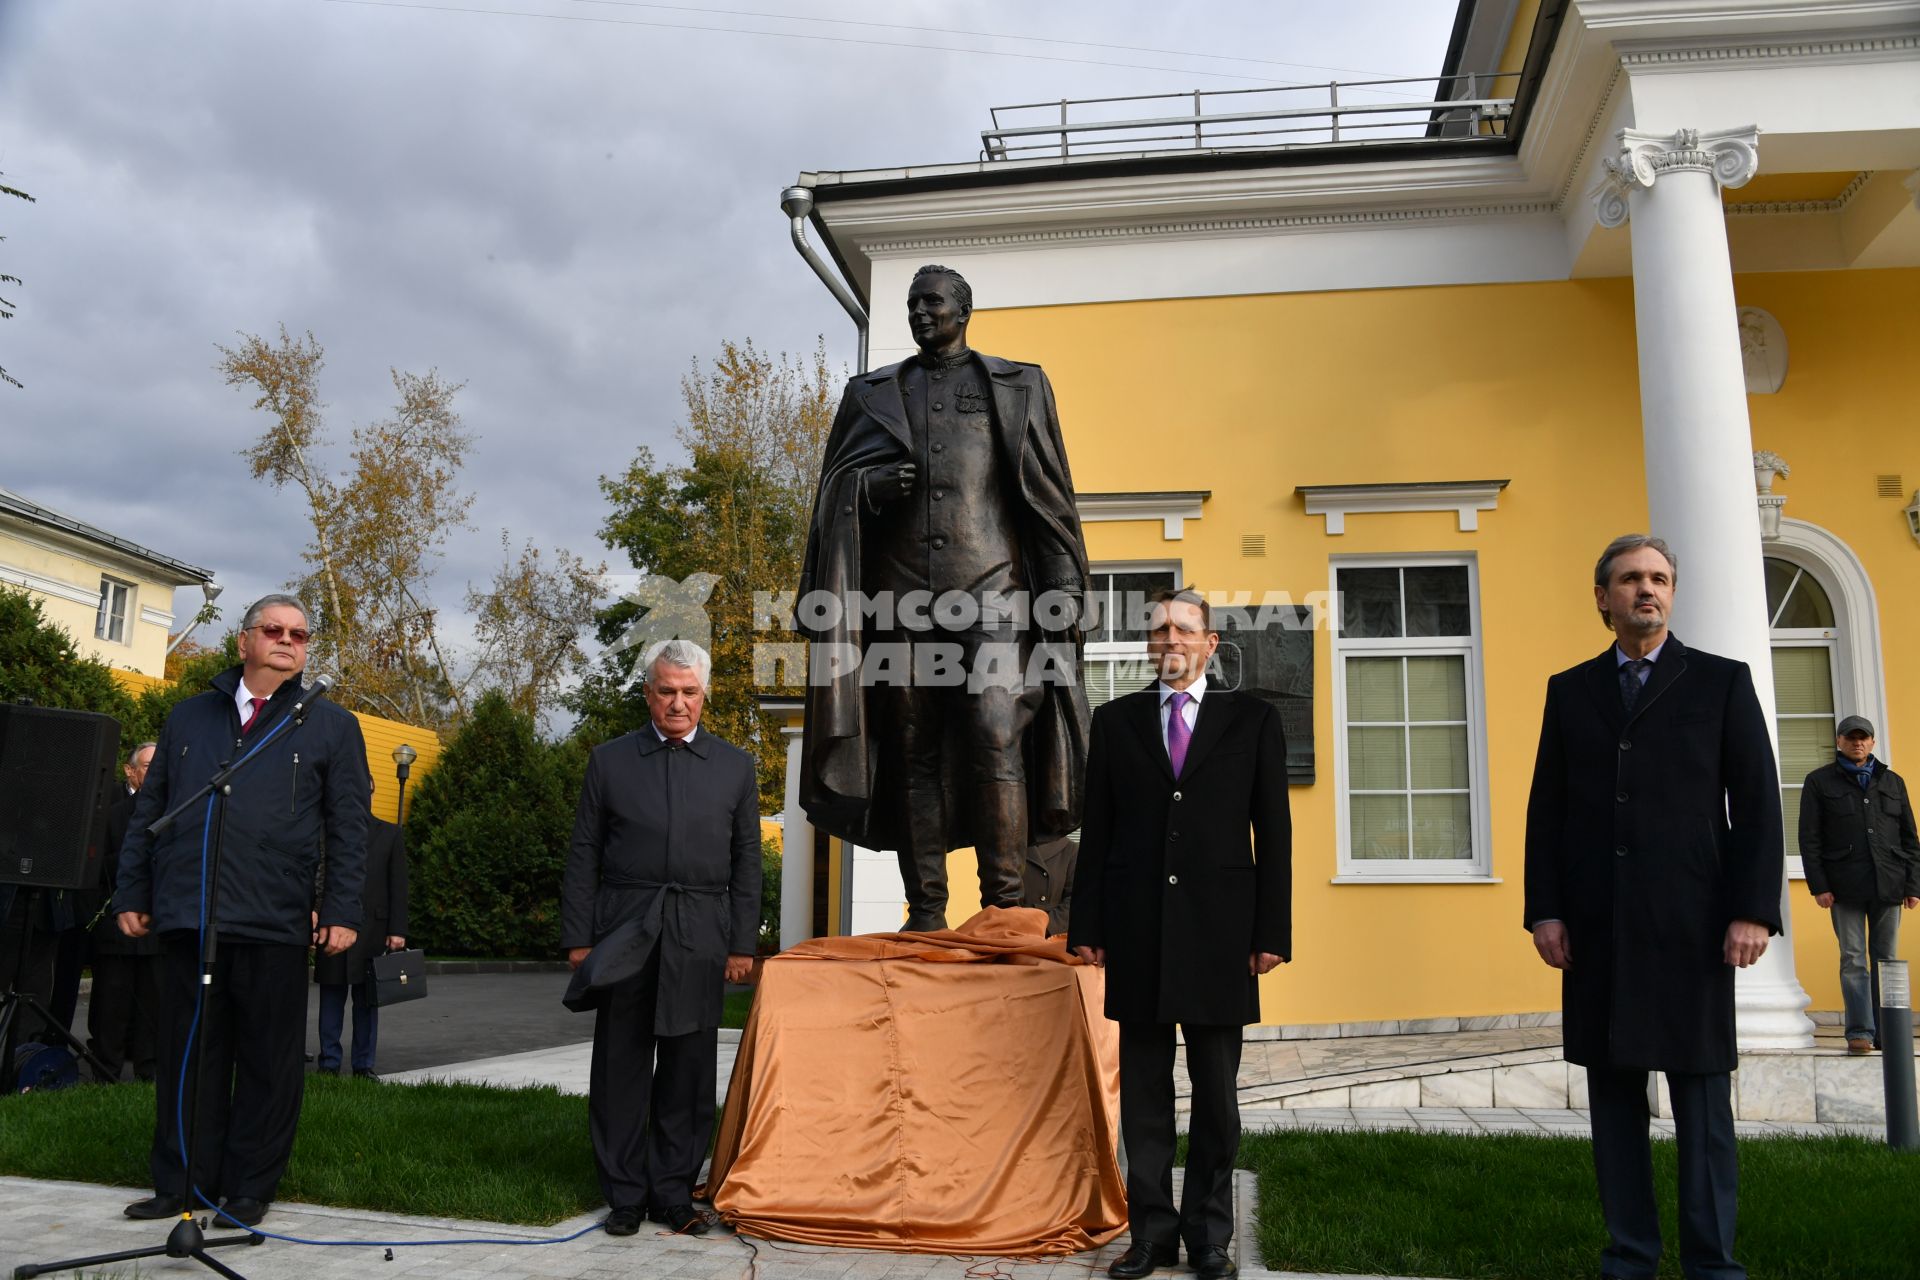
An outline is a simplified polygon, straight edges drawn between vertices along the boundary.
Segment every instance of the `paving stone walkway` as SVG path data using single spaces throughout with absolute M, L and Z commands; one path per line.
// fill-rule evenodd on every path
M 1095 1280 L 1127 1244 L 1124 1236 L 1095 1253 L 1035 1259 L 909 1254 L 826 1248 L 738 1237 L 720 1228 L 705 1237 L 674 1236 L 648 1224 L 637 1236 L 613 1240 L 598 1228 L 603 1214 L 586 1215 L 546 1229 L 401 1216 L 284 1203 L 276 1204 L 260 1228 L 282 1236 L 349 1242 L 331 1247 L 269 1239 L 260 1245 L 220 1249 L 217 1258 L 251 1280 L 364 1280 L 368 1277 L 429 1277 L 450 1280 Z M 8 1225 L 0 1247 L 0 1276 L 23 1264 L 135 1249 L 164 1242 L 169 1224 L 129 1222 L 119 1211 L 134 1195 L 124 1188 L 0 1177 L 0 1221 Z M 1264 1271 L 1250 1254 L 1253 1178 L 1244 1172 L 1235 1181 L 1244 1280 L 1333 1280 L 1329 1277 Z M 87 1269 L 88 1280 L 210 1275 L 190 1261 L 161 1258 Z M 465 1245 L 425 1243 L 453 1238 L 489 1237 L 497 1243 Z M 1390 1280 L 1397 1278 L 1348 1276 L 1340 1280 Z M 1192 1275 L 1184 1266 L 1162 1276 Z
M 613 1240 L 597 1229 L 600 1212 L 547 1229 L 406 1217 L 283 1203 L 275 1206 L 262 1229 L 305 1239 L 419 1242 L 483 1235 L 501 1242 L 471 1245 L 426 1244 L 394 1248 L 391 1262 L 382 1243 L 323 1248 L 279 1241 L 220 1251 L 221 1260 L 252 1280 L 359 1280 L 363 1277 L 438 1277 L 448 1280 L 875 1280 L 1075 1280 L 1097 1277 L 1126 1244 L 1124 1236 L 1099 1252 L 1062 1259 L 967 1258 L 831 1249 L 743 1239 L 720 1230 L 704 1238 L 675 1237 L 650 1228 L 629 1239 Z M 1557 1027 L 1247 1043 L 1240 1084 L 1247 1129 L 1394 1129 L 1470 1133 L 1529 1133 L 1584 1138 L 1590 1133 L 1586 1111 L 1546 1108 L 1281 1106 L 1277 1099 L 1301 1084 L 1451 1061 L 1524 1060 L 1558 1045 Z M 0 1177 L 0 1278 L 21 1264 L 150 1246 L 164 1241 L 167 1224 L 131 1223 L 119 1210 L 140 1193 L 123 1188 Z M 591 1045 L 577 1043 L 433 1066 L 387 1076 L 395 1086 L 430 1077 L 509 1085 L 546 1084 L 585 1094 Z M 1273 1280 L 1296 1274 L 1264 1271 L 1253 1249 L 1253 1177 L 1243 1172 L 1236 1180 L 1239 1262 L 1247 1280 Z M 88 1280 L 209 1275 L 191 1262 L 163 1259 L 87 1270 Z M 1879 1136 L 1874 1126 L 1741 1122 L 1743 1136 L 1851 1133 Z M 721 1033 L 717 1092 L 724 1097 L 737 1050 L 738 1032 Z M 581 1233 L 566 1244 L 530 1242 Z M 1671 1122 L 1655 1120 L 1656 1133 L 1671 1135 Z

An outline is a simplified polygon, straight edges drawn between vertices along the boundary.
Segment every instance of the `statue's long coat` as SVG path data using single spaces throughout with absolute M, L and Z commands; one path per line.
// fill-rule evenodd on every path
M 843 601 L 862 588 L 861 475 L 868 469 L 911 459 L 911 436 L 900 386 L 901 363 L 851 378 L 826 444 L 799 591 L 798 629 L 819 649 L 825 644 L 865 650 L 864 620 L 844 610 L 826 625 L 810 625 L 805 604 L 811 592 L 827 592 Z M 886 688 L 862 683 L 852 669 L 829 681 L 808 682 L 799 799 L 815 827 L 868 848 L 897 850 L 905 845 L 905 779 L 883 708 Z M 992 387 L 992 420 L 1004 476 L 1018 476 L 1023 524 L 1020 535 L 1026 580 L 1035 595 L 1061 583 L 1086 584 L 1088 566 L 1052 388 L 1040 367 L 978 354 Z M 1031 839 L 1036 843 L 1069 833 L 1079 826 L 1090 715 L 1078 677 L 1079 645 L 1073 646 L 1069 681 L 1049 683 L 1027 738 L 1025 756 Z M 972 788 L 963 768 L 957 726 L 949 723 L 950 748 L 942 752 L 946 848 L 971 846 Z

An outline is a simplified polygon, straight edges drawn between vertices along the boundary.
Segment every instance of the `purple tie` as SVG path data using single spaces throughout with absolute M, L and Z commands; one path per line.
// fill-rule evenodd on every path
M 1172 771 L 1176 779 L 1181 775 L 1189 743 L 1191 732 L 1184 715 L 1184 708 L 1191 699 L 1190 695 L 1183 691 L 1173 692 L 1169 700 L 1169 716 L 1167 730 L 1167 748 Z

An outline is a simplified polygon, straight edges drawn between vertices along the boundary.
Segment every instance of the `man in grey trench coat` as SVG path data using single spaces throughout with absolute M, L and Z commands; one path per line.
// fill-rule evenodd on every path
M 706 1152 L 714 1119 L 717 1040 L 725 984 L 747 978 L 757 937 L 762 882 L 757 774 L 747 753 L 697 728 L 712 670 L 708 653 L 689 641 L 669 639 L 648 650 L 643 667 L 650 726 L 596 747 L 588 765 L 563 883 L 562 944 L 575 971 L 566 999 L 569 1008 L 597 1010 L 590 1082 L 590 1128 L 600 1180 L 611 1209 L 605 1228 L 611 1235 L 633 1235 L 644 1215 L 681 1233 L 702 1234 L 710 1220 L 692 1207 L 693 1182 Z

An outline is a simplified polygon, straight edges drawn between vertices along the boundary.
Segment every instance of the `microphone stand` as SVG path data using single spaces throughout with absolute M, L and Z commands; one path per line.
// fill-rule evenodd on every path
M 184 1173 L 182 1214 L 162 1246 L 18 1267 L 12 1273 L 17 1280 L 66 1271 L 158 1256 L 191 1259 L 228 1280 L 247 1279 L 208 1254 L 206 1250 L 236 1245 L 258 1246 L 266 1240 L 259 1232 L 209 1238 L 195 1218 L 194 1146 L 207 1037 L 203 1017 L 217 950 L 216 920 L 226 805 L 233 779 L 283 727 L 303 724 L 310 705 L 326 695 L 326 682 L 308 690 L 279 725 L 231 764 L 222 765 L 202 788 L 146 828 L 155 837 L 175 823 L 181 815 L 210 795 L 214 797 L 214 814 L 205 874 L 206 917 L 202 929 L 192 1068 L 183 1071 L 187 1113 L 180 1123 Z

